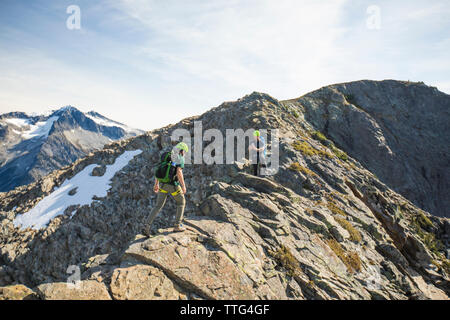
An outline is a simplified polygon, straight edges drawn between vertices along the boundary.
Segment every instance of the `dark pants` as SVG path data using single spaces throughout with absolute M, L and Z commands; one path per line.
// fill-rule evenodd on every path
M 253 175 L 258 176 L 259 170 L 259 164 L 254 164 L 252 165 L 253 169 L 252 167 L 253 171 Z
M 263 154 L 261 154 L 255 159 L 257 159 L 255 164 L 252 164 L 252 170 L 254 175 L 256 176 L 260 175 L 259 174 L 260 167 L 266 167 L 266 162 L 265 158 Z

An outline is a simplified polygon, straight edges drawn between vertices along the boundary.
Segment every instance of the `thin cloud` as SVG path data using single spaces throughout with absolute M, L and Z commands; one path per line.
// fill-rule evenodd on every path
M 140 49 L 140 54 L 146 54 L 148 58 L 160 61 L 180 73 L 186 73 L 196 78 L 205 80 L 218 79 L 238 87 L 264 89 L 276 94 L 285 96 L 303 84 L 318 84 L 325 73 L 330 74 L 330 67 L 324 64 L 338 49 L 334 43 L 344 30 L 338 26 L 341 9 L 345 1 L 323 2 L 313 1 L 257 1 L 239 2 L 217 1 L 214 6 L 208 5 L 204 6 L 204 1 L 192 3 L 166 2 L 121 1 L 119 7 L 122 11 L 149 28 L 152 36 Z
M 403 80 L 422 81 L 450 93 L 449 77 L 450 27 L 450 4 L 446 1 L 392 1 L 382 0 L 375 2 L 381 10 L 381 30 L 371 30 L 366 27 L 367 7 L 374 4 L 371 0 L 352 1 L 348 0 L 319 1 L 313 0 L 221 0 L 155 1 L 143 0 L 99 1 L 78 1 L 82 14 L 82 31 L 68 31 L 65 27 L 65 5 L 71 1 L 54 2 L 43 0 L 41 5 L 23 10 L 24 2 L 10 2 L 9 11 L 22 13 L 19 20 L 9 18 L 4 12 L 0 24 L 0 69 L 0 112 L 13 110 L 36 111 L 71 104 L 86 110 L 94 109 L 112 118 L 142 129 L 157 128 L 194 114 L 199 114 L 223 102 L 236 99 L 253 91 L 266 92 L 279 99 L 296 97 L 329 84 L 362 79 L 382 80 L 387 78 Z

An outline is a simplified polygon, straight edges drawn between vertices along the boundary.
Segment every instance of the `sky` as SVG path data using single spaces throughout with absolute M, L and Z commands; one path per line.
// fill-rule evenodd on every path
M 367 79 L 377 80 L 390 79 L 419 81 L 450 94 L 450 0 L 422 0 L 371 1 L 359 0 L 166 0 L 51 0 L 0 0 L 0 114 L 12 111 L 44 113 L 70 104 L 85 112 L 93 110 L 135 128 L 149 130 L 162 127 L 193 115 L 198 115 L 226 101 L 232 101 L 256 91 L 266 93 L 280 100 L 294 98 L 330 84 Z

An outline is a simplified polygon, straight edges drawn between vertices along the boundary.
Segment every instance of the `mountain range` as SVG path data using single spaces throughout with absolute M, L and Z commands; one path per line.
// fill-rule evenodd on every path
M 186 118 L 178 123 L 108 144 L 86 156 L 33 182 L 0 195 L 0 297 L 4 299 L 308 299 L 393 299 L 448 299 L 450 292 L 450 222 L 448 210 L 448 132 L 450 96 L 424 84 L 405 81 L 373 81 L 365 80 L 328 86 L 295 99 L 280 101 L 266 94 L 255 92 L 235 101 L 225 102 L 201 115 Z M 176 205 L 170 198 L 152 226 L 153 236 L 142 236 L 143 222 L 155 204 L 156 195 L 153 191 L 153 170 L 163 152 L 170 150 L 176 142 L 170 138 L 175 129 L 184 129 L 193 134 L 196 121 L 201 121 L 203 130 L 216 129 L 226 136 L 227 129 L 279 129 L 279 168 L 270 176 L 253 176 L 250 162 L 246 158 L 238 159 L 231 164 L 186 164 L 183 171 L 187 187 L 184 224 L 187 231 L 173 232 Z M 203 149 L 211 142 L 206 141 L 196 146 L 191 135 L 191 155 Z M 273 154 L 274 140 L 267 139 L 268 155 Z M 77 287 L 69 286 L 75 278 Z
M 118 122 L 109 119 L 93 111 L 84 113 L 71 106 L 49 112 L 44 115 L 28 115 L 22 112 L 12 112 L 0 115 L 0 192 L 6 192 L 18 186 L 25 185 L 47 175 L 52 171 L 66 166 L 111 142 L 143 133 L 143 131 L 128 127 Z

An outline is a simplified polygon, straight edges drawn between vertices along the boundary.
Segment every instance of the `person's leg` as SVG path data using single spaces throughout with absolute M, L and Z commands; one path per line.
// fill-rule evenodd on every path
M 181 190 L 181 187 L 179 186 L 173 190 L 178 192 L 175 196 L 174 194 L 174 199 L 176 202 L 177 206 L 175 224 L 175 228 L 179 228 L 184 215 L 185 203 L 185 199 L 184 195 Z
M 145 226 L 145 231 L 149 236 L 151 226 L 158 213 L 160 212 L 165 203 L 167 197 L 167 193 L 162 193 L 164 192 L 159 191 L 157 197 L 155 206 L 150 213 L 145 222 L 146 228 Z
M 252 164 L 253 168 L 253 175 L 257 176 L 258 174 L 258 164 Z
M 260 153 L 258 150 L 257 154 L 257 158 L 255 172 L 255 176 L 259 176 L 260 160 Z M 259 145 L 258 143 L 258 147 L 259 149 Z
M 264 154 L 261 154 L 260 157 L 260 167 L 265 167 L 263 168 L 267 167 L 267 163 L 266 158 Z

